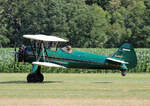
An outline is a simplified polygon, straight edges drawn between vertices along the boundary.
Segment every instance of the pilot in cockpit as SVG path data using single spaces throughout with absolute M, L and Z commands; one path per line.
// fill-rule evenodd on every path
M 66 48 L 67 48 L 67 52 L 70 53 L 72 53 L 72 47 L 68 45 Z
M 68 53 L 72 53 L 72 48 L 69 44 L 68 46 L 62 48 L 63 51 Z

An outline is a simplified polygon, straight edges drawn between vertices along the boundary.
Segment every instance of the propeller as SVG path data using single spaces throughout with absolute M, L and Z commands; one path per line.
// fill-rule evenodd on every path
M 16 70 L 16 66 L 17 54 L 18 52 L 16 50 L 16 42 L 14 45 L 14 52 L 13 50 L 14 56 L 14 70 Z
M 15 58 L 14 59 L 16 64 L 17 53 L 16 50 L 16 42 L 15 44 L 14 49 L 14 54 Z

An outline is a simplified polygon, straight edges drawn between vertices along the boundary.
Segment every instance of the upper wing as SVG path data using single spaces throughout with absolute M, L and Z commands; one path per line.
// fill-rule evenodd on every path
M 32 62 L 32 64 L 43 66 L 52 67 L 65 68 L 67 67 L 65 67 L 57 64 L 45 62 Z
M 39 34 L 37 35 L 23 35 L 24 38 L 35 40 L 48 41 L 52 41 L 65 42 L 69 42 L 67 40 L 54 36 L 50 36 Z
M 112 62 L 119 63 L 127 64 L 129 63 L 121 60 L 120 60 L 112 58 L 108 58 L 105 60 L 108 60 Z

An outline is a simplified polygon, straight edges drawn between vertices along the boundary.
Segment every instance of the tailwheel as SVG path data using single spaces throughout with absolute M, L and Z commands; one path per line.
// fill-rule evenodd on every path
M 126 76 L 126 70 L 121 70 L 121 74 L 122 76 Z
M 30 83 L 36 83 L 43 82 L 44 78 L 43 74 L 35 72 L 33 73 L 28 74 L 27 78 L 27 82 Z

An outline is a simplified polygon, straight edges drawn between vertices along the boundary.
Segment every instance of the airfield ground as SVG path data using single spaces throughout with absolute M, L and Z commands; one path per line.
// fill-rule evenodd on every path
M 0 73 L 0 106 L 149 106 L 150 102 L 150 74 L 146 73 L 133 74 L 129 73 L 126 77 L 122 77 L 119 73 L 113 74 L 58 74 L 44 74 L 46 80 L 42 83 L 35 83 L 37 84 L 31 83 L 26 83 L 26 77 L 27 73 Z

